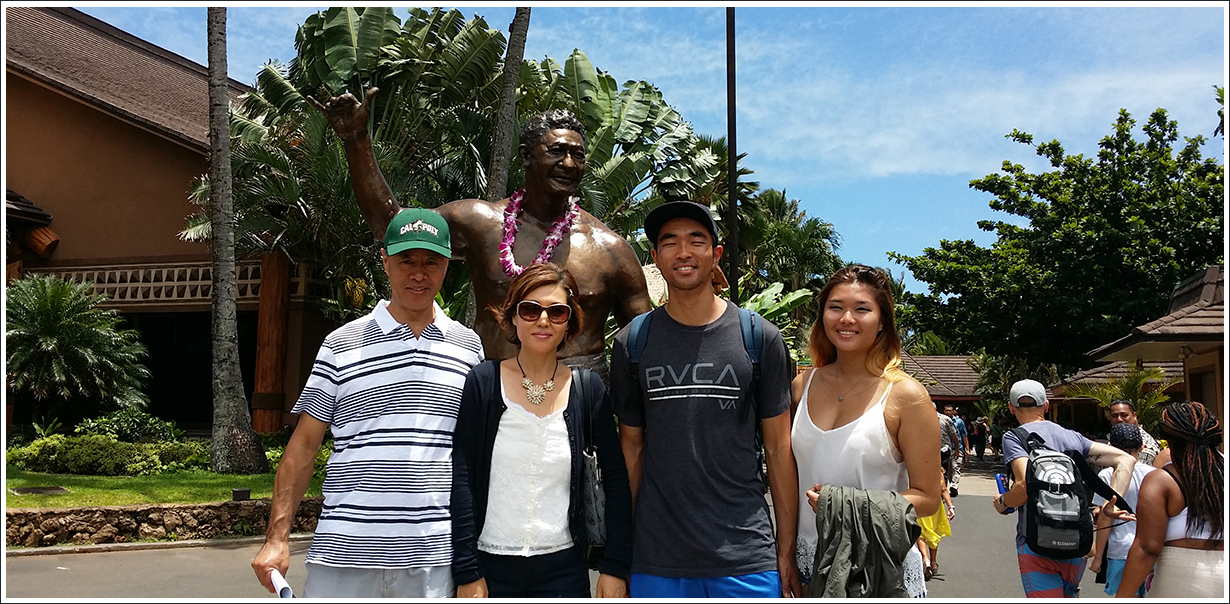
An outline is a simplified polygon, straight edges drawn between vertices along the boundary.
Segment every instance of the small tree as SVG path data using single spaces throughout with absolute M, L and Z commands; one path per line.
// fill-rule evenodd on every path
M 86 408 L 77 407 L 69 421 L 93 415 L 96 410 L 88 407 L 96 405 L 106 408 L 146 407 L 149 399 L 141 390 L 150 372 L 141 362 L 148 353 L 136 330 L 120 329 L 122 320 L 117 311 L 99 308 L 107 296 L 93 293 L 91 283 L 66 281 L 50 276 L 30 276 L 12 283 L 7 290 L 6 327 L 6 370 L 10 394 L 31 397 L 36 407 L 34 416 L 64 413 L 67 403 L 86 403 Z
M 979 376 L 975 390 L 981 398 L 973 404 L 982 414 L 992 419 L 1008 410 L 1008 394 L 1012 384 L 1023 379 L 1032 379 L 1044 384 L 1054 384 L 1058 379 L 1058 371 L 1054 365 L 1042 364 L 1032 364 L 1023 359 L 1002 355 L 991 355 L 984 349 L 980 349 L 967 361 L 970 366 Z
M 1140 425 L 1148 431 L 1153 431 L 1159 419 L 1163 407 L 1170 402 L 1170 397 L 1164 391 L 1181 382 L 1180 378 L 1166 379 L 1163 369 L 1156 367 L 1139 369 L 1132 367 L 1127 375 L 1120 377 L 1112 377 L 1101 383 L 1077 383 L 1065 389 L 1065 395 L 1071 398 L 1091 398 L 1098 402 L 1100 407 L 1108 408 L 1112 401 L 1123 399 L 1132 403 L 1136 411 Z

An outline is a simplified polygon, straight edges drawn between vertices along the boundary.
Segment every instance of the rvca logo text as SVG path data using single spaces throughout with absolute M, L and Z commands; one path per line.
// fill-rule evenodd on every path
M 740 398 L 740 385 L 733 365 L 727 364 L 719 370 L 714 363 L 686 364 L 680 371 L 671 365 L 653 366 L 645 368 L 646 393 L 650 401 L 664 401 L 672 399 L 709 399 L 716 400 L 722 409 L 733 409 Z

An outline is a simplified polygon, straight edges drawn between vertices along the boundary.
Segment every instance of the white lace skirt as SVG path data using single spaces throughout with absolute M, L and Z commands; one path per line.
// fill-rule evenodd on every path
M 923 567 L 923 558 L 917 547 L 912 547 L 909 552 L 903 565 L 903 584 L 910 598 L 925 598 L 927 594 L 925 578 Z
M 903 564 L 903 585 L 910 598 L 925 598 L 927 594 L 923 565 L 923 557 L 916 547 L 911 547 Z M 814 562 L 816 545 L 801 538 L 796 543 L 796 560 L 801 580 L 805 583 L 811 581 L 812 566 Z

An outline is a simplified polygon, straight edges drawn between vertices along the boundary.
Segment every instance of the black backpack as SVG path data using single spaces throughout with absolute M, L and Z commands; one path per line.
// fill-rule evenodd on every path
M 1085 484 L 1109 501 L 1113 497 L 1117 498 L 1116 506 L 1131 513 L 1131 506 L 1096 474 L 1081 455 L 1075 451 L 1058 452 L 1047 446 L 1043 437 L 1018 426 L 1012 431 L 1029 455 L 1025 476 L 1027 502 L 1024 506 L 1026 545 L 1036 553 L 1052 559 L 1069 559 L 1085 556 L 1091 549 L 1094 538 L 1094 524 L 1085 488 Z

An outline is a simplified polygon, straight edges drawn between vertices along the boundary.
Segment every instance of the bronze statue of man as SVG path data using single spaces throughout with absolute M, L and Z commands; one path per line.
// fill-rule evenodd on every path
M 556 110 L 533 116 L 522 129 L 518 153 L 525 169 L 525 186 L 521 193 L 494 203 L 478 199 L 457 199 L 436 209 L 450 224 L 453 258 L 467 262 L 478 310 L 473 330 L 481 337 L 487 358 L 500 359 L 515 356 L 517 348 L 505 338 L 488 307 L 504 301 L 510 279 L 541 256 L 567 268 L 575 278 L 584 319 L 581 332 L 566 343 L 560 355 L 566 364 L 588 366 L 606 378 L 605 321 L 612 312 L 620 327 L 651 307 L 640 262 L 628 243 L 591 214 L 576 207 L 575 193 L 585 170 L 584 127 L 569 111 Z M 358 205 L 371 231 L 380 238 L 394 215 L 401 211 L 376 163 L 367 127 L 368 108 L 378 89 L 371 88 L 362 102 L 348 92 L 324 102 L 309 101 L 325 114 L 344 146 Z M 548 237 L 553 228 L 559 231 L 558 243 L 552 254 Z M 507 255 L 501 243 L 512 234 L 511 256 Z M 507 209 L 519 202 L 519 211 L 509 219 Z

